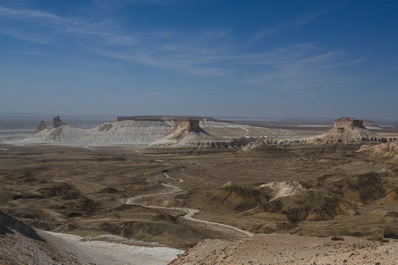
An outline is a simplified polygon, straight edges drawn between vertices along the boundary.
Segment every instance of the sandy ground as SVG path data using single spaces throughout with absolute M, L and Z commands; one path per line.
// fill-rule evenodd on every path
M 274 234 L 268 235 L 257 235 L 251 238 L 246 238 L 234 243 L 230 243 L 220 240 L 207 240 L 198 244 L 196 247 L 190 250 L 171 263 L 172 265 L 207 264 L 313 264 L 397 264 L 398 256 L 398 240 L 388 240 L 388 242 L 373 241 L 351 237 L 326 237 L 324 238 Z

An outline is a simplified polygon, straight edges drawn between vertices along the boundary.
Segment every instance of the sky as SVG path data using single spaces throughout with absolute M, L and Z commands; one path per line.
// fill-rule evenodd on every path
M 392 0 L 335 0 L 331 1 L 311 0 L 250 0 L 59 0 L 0 0 L 0 114 L 26 113 L 31 114 L 166 115 L 231 116 L 273 118 L 337 118 L 343 116 L 374 119 L 398 119 L 398 1 Z

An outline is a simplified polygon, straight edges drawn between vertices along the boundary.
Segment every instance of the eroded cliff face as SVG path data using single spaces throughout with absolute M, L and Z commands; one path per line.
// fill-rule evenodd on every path
M 41 121 L 39 124 L 35 133 L 37 133 L 47 128 L 45 121 Z
M 53 121 L 52 128 L 56 128 L 61 126 L 63 125 L 67 125 L 67 123 L 63 122 L 60 118 L 60 116 L 57 116 L 53 118 Z
M 174 124 L 174 131 L 182 129 L 184 129 L 184 131 L 191 132 L 199 132 L 201 129 L 199 125 L 199 120 L 176 120 Z
M 334 121 L 334 128 L 337 129 L 354 129 L 355 127 L 357 128 L 366 129 L 363 124 L 363 121 L 350 117 L 343 117 Z

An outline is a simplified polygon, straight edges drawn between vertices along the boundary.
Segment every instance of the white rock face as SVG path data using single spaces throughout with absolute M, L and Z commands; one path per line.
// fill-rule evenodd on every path
M 104 123 L 92 129 L 85 129 L 75 128 L 68 125 L 62 125 L 56 128 L 47 128 L 40 131 L 28 138 L 20 141 L 14 144 L 50 144 L 76 146 L 116 146 L 125 145 L 146 146 L 164 140 L 165 136 L 173 135 L 174 121 L 170 120 L 127 120 L 123 121 L 108 123 Z M 239 138 L 245 130 L 241 128 L 246 128 L 250 126 L 204 119 L 200 121 L 200 126 L 207 129 L 214 129 L 217 134 L 222 134 L 221 139 L 230 140 L 233 138 Z M 191 133 L 184 136 L 184 142 L 195 143 L 199 141 L 205 141 L 220 139 L 220 136 L 205 135 L 204 133 Z M 232 135 L 225 136 L 228 132 Z M 169 139 L 170 141 L 175 139 Z
M 277 182 L 276 181 L 269 183 L 260 185 L 259 188 L 262 189 L 269 190 L 272 198 L 271 200 L 273 200 L 280 197 L 289 196 L 294 194 L 299 191 L 304 191 L 308 190 L 299 183 L 300 182 L 294 181 L 287 181 Z
M 216 146 L 226 147 L 230 144 L 234 146 L 244 144 L 257 137 L 276 137 L 289 138 L 294 137 L 294 132 L 282 129 L 277 129 L 238 124 L 238 123 L 203 118 L 199 123 L 200 128 L 204 131 L 186 132 L 174 131 L 174 120 L 163 120 L 159 119 L 145 120 L 126 120 L 108 123 L 104 123 L 94 128 L 88 129 L 75 128 L 68 125 L 62 125 L 56 128 L 46 128 L 38 132 L 34 135 L 26 139 L 18 141 L 7 141 L 8 144 L 24 145 L 33 144 L 46 144 L 76 146 L 82 147 L 119 146 L 127 145 L 140 146 L 173 145 L 177 146 L 192 145 L 211 145 L 213 142 Z
M 253 127 L 251 126 L 234 123 L 225 122 L 212 120 L 201 120 L 199 124 L 201 128 L 236 128 L 243 129 Z
M 104 146 L 127 145 L 147 145 L 155 141 L 160 139 L 169 134 L 173 131 L 174 122 L 169 121 L 124 121 L 120 122 L 106 123 L 91 129 L 81 129 L 72 127 L 68 125 L 64 125 L 56 128 L 45 129 L 32 136 L 19 142 L 22 144 L 51 144 L 64 145 L 87 146 Z

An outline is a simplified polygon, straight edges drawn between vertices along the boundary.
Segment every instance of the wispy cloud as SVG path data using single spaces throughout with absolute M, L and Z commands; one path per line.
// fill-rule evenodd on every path
M 293 18 L 289 18 L 285 20 L 278 25 L 273 25 L 267 28 L 264 28 L 254 33 L 249 39 L 250 43 L 258 40 L 272 35 L 277 33 L 294 29 L 304 26 L 309 23 L 341 7 L 341 3 L 340 5 L 335 5 L 319 10 Z
M 271 87 L 278 87 L 282 89 L 292 89 L 296 90 L 307 89 L 320 89 L 331 86 L 329 85 L 343 79 L 346 75 L 340 73 L 345 67 L 349 67 L 360 63 L 366 60 L 365 58 L 349 60 L 345 59 L 346 55 L 343 51 L 325 51 L 319 47 L 312 44 L 301 44 L 289 46 L 277 49 L 272 52 L 262 54 L 258 54 L 257 58 L 248 57 L 247 64 L 261 64 L 266 67 L 246 74 L 245 81 L 253 84 Z M 337 73 L 331 70 L 337 70 L 336 69 L 341 71 Z
M 32 26 L 32 24 L 41 29 L 41 34 L 37 32 L 34 36 L 28 31 L 18 31 L 9 29 L 3 33 L 23 40 L 41 43 L 48 43 L 64 37 L 65 33 L 74 34 L 79 34 L 87 37 L 90 36 L 98 38 L 103 42 L 109 45 L 124 46 L 129 46 L 134 44 L 137 40 L 133 36 L 124 34 L 113 25 L 112 20 L 107 19 L 96 21 L 92 18 L 84 19 L 69 16 L 63 17 L 46 11 L 21 9 L 6 8 L 0 6 L 0 19 L 4 19 L 15 20 L 23 22 L 25 21 L 28 28 Z M 48 36 L 50 33 L 53 39 L 50 42 Z
M 339 7 L 330 7 L 325 9 L 316 11 L 314 12 L 303 16 L 294 21 L 290 26 L 290 28 L 297 28 L 305 25 L 317 19 L 318 18 L 323 16 L 337 9 Z
M 45 11 L 39 10 L 32 10 L 20 9 L 8 8 L 0 6 L 0 14 L 2 18 L 25 18 L 46 19 L 50 19 L 54 21 L 62 20 L 63 19 L 54 14 Z
M 249 41 L 255 41 L 264 38 L 273 34 L 277 32 L 277 29 L 265 29 L 261 30 L 252 35 L 249 39 Z
M 9 50 L 0 50 L 0 53 L 7 54 L 21 54 L 25 55 L 40 56 L 47 56 L 52 54 L 52 53 L 40 51 L 27 51 Z
M 107 12 L 112 12 L 123 8 L 130 5 L 143 5 L 162 6 L 166 6 L 174 4 L 179 2 L 183 2 L 185 1 L 177 0 L 94 0 L 93 3 L 95 7 L 101 10 L 103 10 Z
M 52 42 L 53 40 L 47 36 L 42 35 L 40 34 L 36 34 L 28 31 L 24 31 L 13 29 L 9 29 L 1 28 L 0 26 L 0 34 L 2 34 L 10 36 L 14 38 L 26 41 L 42 44 L 48 44 Z
M 121 62 L 148 66 L 149 67 L 165 69 L 185 74 L 222 78 L 242 83 L 265 87 L 300 88 L 316 87 L 323 83 L 339 79 L 333 71 L 362 63 L 367 58 L 350 58 L 344 51 L 332 50 L 325 50 L 316 43 L 302 43 L 259 51 L 254 53 L 247 53 L 232 40 L 233 31 L 227 29 L 213 28 L 202 29 L 195 32 L 175 32 L 168 30 L 146 31 L 145 30 L 132 32 L 121 29 L 115 21 L 110 19 L 96 20 L 92 18 L 86 19 L 69 16 L 61 16 L 41 10 L 33 10 L 15 9 L 0 7 L 0 19 L 5 19 L 32 24 L 44 30 L 36 30 L 33 35 L 27 31 L 17 31 L 11 28 L 4 34 L 32 42 L 50 44 L 66 38 L 92 54 Z M 330 11 L 322 11 L 292 23 L 289 27 L 299 27 Z M 273 33 L 273 31 L 262 31 L 252 36 L 251 41 L 257 40 Z

